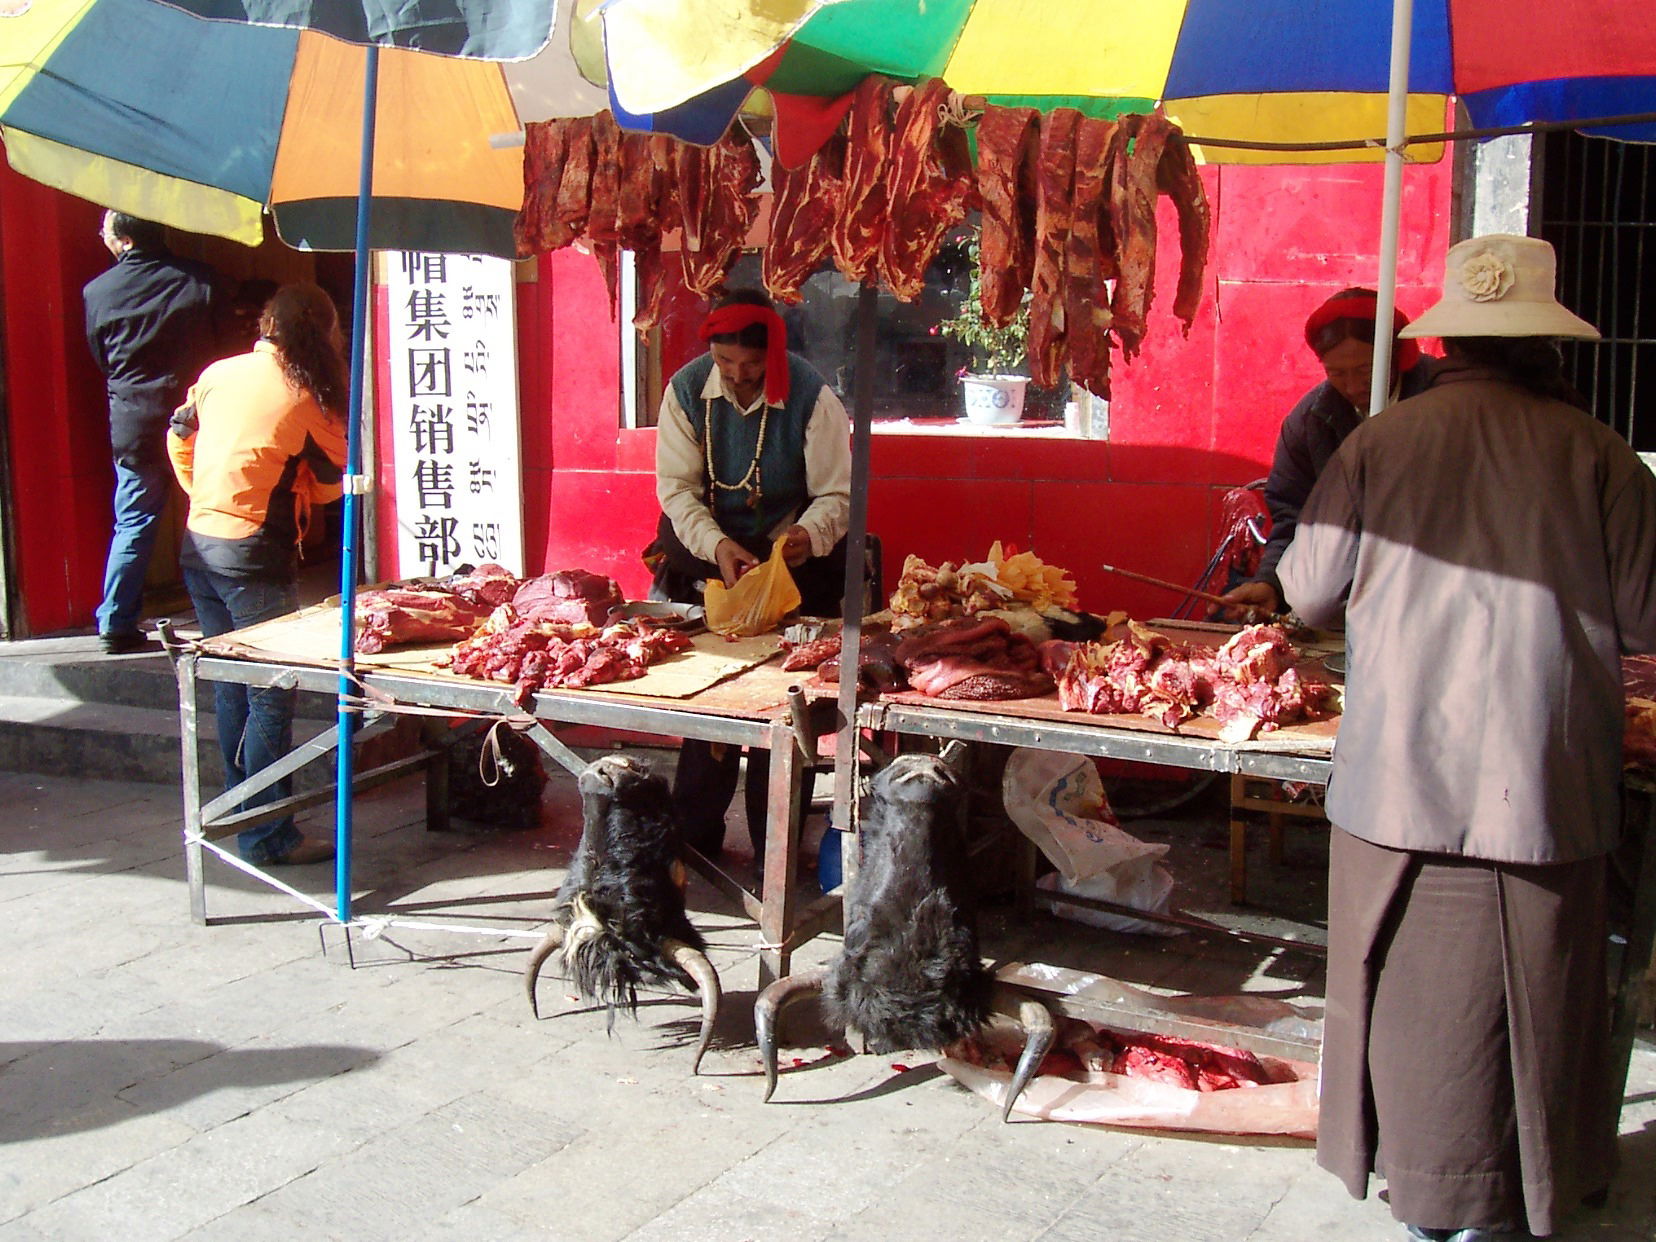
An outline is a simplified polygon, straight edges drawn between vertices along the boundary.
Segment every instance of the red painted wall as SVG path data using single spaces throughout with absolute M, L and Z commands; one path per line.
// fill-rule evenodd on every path
M 1177 601 L 1164 593 L 1103 573 L 1105 562 L 1183 582 L 1194 581 L 1212 551 L 1222 491 L 1266 474 L 1281 418 L 1322 373 L 1299 333 L 1309 310 L 1334 291 L 1377 281 L 1381 169 L 1342 168 L 1207 168 L 1202 174 L 1216 213 L 1209 295 L 1188 338 L 1168 312 L 1178 256 L 1176 243 L 1163 246 L 1149 337 L 1140 358 L 1118 366 L 1108 441 L 875 434 L 872 457 L 871 528 L 882 537 L 889 582 L 909 551 L 934 562 L 981 556 L 997 537 L 1072 570 L 1090 609 L 1125 608 L 1141 616 L 1167 612 Z M 542 259 L 537 282 L 518 285 L 526 541 L 531 572 L 577 566 L 612 574 L 630 595 L 642 594 L 649 580 L 637 556 L 654 532 L 653 431 L 620 428 L 620 344 L 596 265 L 589 257 L 567 249 Z M 1407 171 L 1398 304 L 1414 315 L 1432 301 L 1448 239 L 1450 166 L 1448 162 Z M 1159 220 L 1165 240 L 1177 236 L 1166 200 Z
M 92 612 L 101 597 L 102 572 L 110 531 L 113 480 L 104 385 L 85 343 L 81 288 L 109 264 L 109 255 L 98 239 L 100 208 L 28 181 L 0 162 L 0 276 L 4 289 L 5 432 L 11 466 L 11 508 L 6 517 L 19 607 L 15 637 L 92 625 Z

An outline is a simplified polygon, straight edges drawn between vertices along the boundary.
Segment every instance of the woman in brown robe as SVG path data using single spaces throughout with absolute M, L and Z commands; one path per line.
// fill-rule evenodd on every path
M 1598 332 L 1555 302 L 1553 250 L 1538 239 L 1493 235 L 1449 250 L 1443 298 L 1405 333 L 1444 338 L 1447 356 L 1428 392 L 1393 406 L 1352 432 L 1313 490 L 1279 572 L 1288 604 L 1314 626 L 1345 616 L 1348 644 L 1346 704 L 1326 803 L 1331 821 L 1330 951 L 1318 1159 L 1361 1198 L 1371 1173 L 1385 1177 L 1391 1209 L 1412 1237 L 1470 1242 L 1525 1228 L 1544 1237 L 1576 1203 L 1607 1188 L 1614 1165 L 1613 1087 L 1606 1075 L 1605 862 L 1618 837 L 1623 702 L 1619 654 L 1656 648 L 1656 479 L 1618 435 L 1576 406 L 1551 337 L 1597 338 Z

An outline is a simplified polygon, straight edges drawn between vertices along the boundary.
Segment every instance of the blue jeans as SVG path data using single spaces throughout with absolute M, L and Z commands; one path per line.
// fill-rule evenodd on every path
M 103 598 L 95 614 L 100 635 L 130 635 L 138 632 L 145 578 L 158 530 L 158 524 L 172 486 L 173 474 L 165 455 L 119 458 L 115 459 L 114 526 L 106 563 Z
M 292 748 L 293 690 L 265 689 L 218 681 L 214 686 L 216 722 L 226 775 L 226 791 L 288 753 Z M 216 636 L 294 611 L 298 600 L 296 583 L 242 578 L 186 567 L 183 578 L 205 637 Z M 241 856 L 252 863 L 268 863 L 292 850 L 303 838 L 289 816 L 239 832 L 237 842 Z M 243 811 L 289 796 L 292 780 L 285 778 L 241 803 Z

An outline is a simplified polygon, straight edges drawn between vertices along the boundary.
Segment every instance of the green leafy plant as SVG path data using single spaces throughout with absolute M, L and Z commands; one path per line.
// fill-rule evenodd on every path
M 1024 305 L 1008 325 L 1001 327 L 991 324 L 982 314 L 981 284 L 980 235 L 974 231 L 965 243 L 968 278 L 967 294 L 958 312 L 939 324 L 939 331 L 946 337 L 959 342 L 971 351 L 971 362 L 967 369 L 968 373 L 983 374 L 1024 373 L 1029 325 L 1028 306 Z

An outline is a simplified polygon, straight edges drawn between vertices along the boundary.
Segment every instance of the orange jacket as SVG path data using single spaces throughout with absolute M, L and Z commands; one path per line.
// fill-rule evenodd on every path
M 252 352 L 216 362 L 205 370 L 173 417 L 167 441 L 175 474 L 190 498 L 187 535 L 180 555 L 181 564 L 234 576 L 290 580 L 296 571 L 298 545 L 311 505 L 338 498 L 346 452 L 345 423 L 328 415 L 310 395 L 294 388 L 284 376 L 274 347 L 261 340 Z

